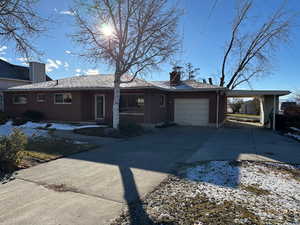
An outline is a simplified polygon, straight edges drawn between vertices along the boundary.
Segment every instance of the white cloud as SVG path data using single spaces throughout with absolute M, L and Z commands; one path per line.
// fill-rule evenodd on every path
M 69 68 L 69 63 L 67 62 L 64 63 L 64 68 L 67 68 L 65 69 Z
M 0 49 L 1 52 L 6 50 L 7 48 L 7 46 L 1 46 Z
M 67 50 L 64 52 L 67 54 L 71 54 L 71 51 Z
M 76 69 L 75 71 L 78 73 L 82 72 L 81 71 L 81 69 Z
M 8 62 L 8 60 L 4 57 L 0 57 L 1 60 Z
M 50 72 L 54 70 L 54 69 L 58 69 L 61 64 L 61 61 L 57 60 L 47 59 L 46 70 L 46 72 Z
M 20 64 L 27 66 L 28 66 L 28 61 L 25 57 L 21 57 L 16 59 L 21 62 L 23 62 Z
M 58 12 L 63 15 L 67 15 L 74 16 L 74 12 L 67 10 L 62 11 Z
M 98 75 L 99 74 L 99 70 L 97 69 L 89 69 L 83 72 L 87 75 Z
M 1 46 L 0 49 L 0 53 L 1 55 L 6 54 L 5 50 L 7 49 L 7 46 Z
M 56 64 L 58 65 L 62 65 L 62 62 L 59 60 L 55 60 Z
M 17 60 L 22 62 L 27 61 L 25 57 L 21 57 L 17 58 Z

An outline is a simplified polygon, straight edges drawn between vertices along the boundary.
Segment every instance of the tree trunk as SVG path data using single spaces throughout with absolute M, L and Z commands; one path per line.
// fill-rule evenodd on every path
M 119 129 L 120 115 L 119 111 L 120 95 L 120 76 L 116 74 L 115 76 L 114 87 L 114 93 L 113 110 L 113 128 L 115 129 Z

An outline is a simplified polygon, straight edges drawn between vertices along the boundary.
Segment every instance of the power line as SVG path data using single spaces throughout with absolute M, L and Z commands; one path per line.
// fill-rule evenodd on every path
M 215 0 L 209 12 L 205 25 L 204 25 L 202 30 L 201 33 L 204 34 L 208 25 L 209 22 L 213 14 L 213 13 L 217 6 L 219 0 Z

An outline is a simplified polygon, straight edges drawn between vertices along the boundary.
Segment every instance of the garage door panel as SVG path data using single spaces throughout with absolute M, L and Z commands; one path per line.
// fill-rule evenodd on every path
M 175 99 L 174 108 L 174 119 L 176 123 L 183 125 L 192 125 L 203 126 L 208 125 L 209 111 L 209 100 L 207 99 Z

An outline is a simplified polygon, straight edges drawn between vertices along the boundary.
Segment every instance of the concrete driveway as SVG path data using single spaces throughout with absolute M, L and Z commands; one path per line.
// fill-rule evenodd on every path
M 219 129 L 190 127 L 172 127 L 149 135 L 107 144 L 96 150 L 75 155 L 57 160 L 24 170 L 19 171 L 16 179 L 6 184 L 0 185 L 0 225 L 65 225 L 74 224 L 83 225 L 108 224 L 113 219 L 118 216 L 124 206 L 128 205 L 131 214 L 131 203 L 140 203 L 141 199 L 171 173 L 178 163 L 208 160 L 234 160 L 238 159 L 253 160 L 274 160 L 282 162 L 300 163 L 300 144 L 292 139 L 281 136 L 268 130 L 248 128 L 223 128 Z M 144 213 L 141 206 L 141 213 Z
M 191 158 L 187 160 L 188 162 L 218 160 L 244 160 L 267 161 L 273 161 L 283 163 L 300 164 L 300 143 L 295 140 L 272 131 L 268 129 L 245 127 L 225 127 L 218 130 L 212 135 L 209 138 L 195 154 Z
M 107 224 L 121 213 L 121 209 L 133 202 L 137 202 L 161 182 L 176 166 L 176 162 L 184 162 L 204 144 L 210 136 L 216 132 L 215 128 L 173 127 L 155 133 L 139 137 L 107 144 L 97 150 L 74 155 L 72 157 L 64 158 L 19 171 L 14 181 L 0 186 L 0 224 L 11 225 L 52 225 L 61 224 L 65 225 L 72 224 L 84 225 Z M 64 192 L 58 192 L 59 186 Z

